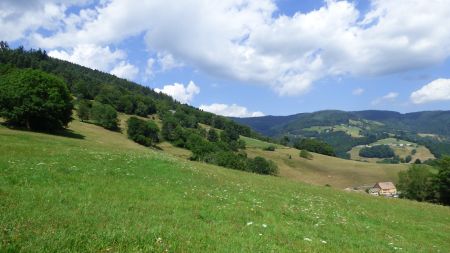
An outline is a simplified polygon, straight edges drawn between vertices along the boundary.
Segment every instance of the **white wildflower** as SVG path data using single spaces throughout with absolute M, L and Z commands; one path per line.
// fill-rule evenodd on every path
M 307 241 L 311 242 L 313 240 L 309 238 L 307 238 L 305 236 L 304 240 Z
M 268 226 L 266 224 L 262 224 L 262 227 L 266 228 Z
M 246 226 L 247 225 L 248 226 L 253 224 L 253 222 L 247 222 Z

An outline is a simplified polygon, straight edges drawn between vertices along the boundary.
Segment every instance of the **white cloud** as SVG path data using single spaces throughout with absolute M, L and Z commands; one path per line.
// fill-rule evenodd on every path
M 108 46 L 104 47 L 97 46 L 92 44 L 82 44 L 77 46 L 71 50 L 53 50 L 49 52 L 49 56 L 82 65 L 88 67 L 106 72 L 108 72 L 112 69 L 117 62 L 126 58 L 126 55 L 123 51 L 119 50 L 112 51 Z
M 216 114 L 231 117 L 257 117 L 264 116 L 264 114 L 263 113 L 259 111 L 251 112 L 245 107 L 234 104 L 230 105 L 224 104 L 214 103 L 210 105 L 201 105 L 199 108 L 202 110 L 210 112 Z
M 365 90 L 362 88 L 357 88 L 353 90 L 352 93 L 353 95 L 358 96 L 363 94 Z
M 378 105 L 383 103 L 392 102 L 397 98 L 399 94 L 395 92 L 389 92 L 389 93 L 384 96 L 383 96 L 372 101 L 372 105 Z
M 110 73 L 119 77 L 124 78 L 130 80 L 134 80 L 139 72 L 139 69 L 135 66 L 127 62 L 123 61 L 122 61 L 110 71 Z
M 35 32 L 30 40 L 36 45 L 47 48 L 62 47 L 75 47 L 79 44 L 107 45 L 122 41 L 128 37 L 144 33 L 148 48 L 154 53 L 166 56 L 158 58 L 162 68 L 168 69 L 182 62 L 208 73 L 230 79 L 269 86 L 280 95 L 297 95 L 307 92 L 315 82 L 323 78 L 345 75 L 380 75 L 425 67 L 442 62 L 450 56 L 450 29 L 443 29 L 443 24 L 450 24 L 450 4 L 443 0 L 426 1 L 412 0 L 372 0 L 368 12 L 360 13 L 353 2 L 327 0 L 322 8 L 303 13 L 299 12 L 292 16 L 277 15 L 276 0 L 203 0 L 167 1 L 111 0 L 76 15 L 71 14 L 59 22 L 46 22 L 30 25 L 30 27 L 47 26 L 58 32 L 47 37 Z M 51 20 L 59 20 L 62 11 L 52 11 Z
M 153 58 L 149 58 L 147 61 L 146 68 L 145 67 L 145 72 L 147 79 L 151 77 L 153 77 L 154 73 L 154 68 L 155 60 Z
M 162 72 L 163 71 L 171 70 L 171 69 L 183 66 L 184 65 L 180 62 L 176 61 L 172 55 L 167 53 L 158 53 L 157 57 L 157 61 L 160 66 Z
M 429 83 L 418 90 L 413 92 L 410 97 L 413 103 L 417 104 L 421 104 L 430 102 L 450 100 L 450 79 L 438 79 Z
M 155 91 L 157 92 L 161 92 L 171 96 L 178 101 L 182 103 L 189 103 L 193 100 L 194 96 L 200 93 L 200 87 L 199 87 L 192 81 L 190 81 L 188 85 L 184 86 L 186 85 L 179 83 L 175 83 L 171 85 L 165 85 L 162 89 L 156 88 Z
M 21 39 L 43 27 L 44 28 L 51 31 L 56 31 L 64 22 L 65 12 L 69 6 L 76 6 L 83 7 L 92 1 L 90 0 L 2 0 L 0 3 L 0 39 L 8 41 L 13 41 Z M 79 19 L 86 15 L 82 11 L 77 19 L 81 21 L 86 21 L 86 19 Z

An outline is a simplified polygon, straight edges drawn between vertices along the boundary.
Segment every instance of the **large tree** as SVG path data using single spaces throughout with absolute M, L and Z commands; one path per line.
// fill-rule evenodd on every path
M 23 70 L 13 70 L 0 77 L 0 116 L 6 119 L 10 124 L 18 126 L 23 126 L 29 129 L 51 131 L 63 128 L 72 120 L 72 111 L 73 107 L 71 95 L 65 83 L 57 77 L 38 70 L 25 69 Z

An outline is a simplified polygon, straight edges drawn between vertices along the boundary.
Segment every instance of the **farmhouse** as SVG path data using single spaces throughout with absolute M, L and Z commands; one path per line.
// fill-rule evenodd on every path
M 397 191 L 395 185 L 391 182 L 377 182 L 373 187 L 369 189 L 369 193 L 373 195 L 388 196 L 395 196 L 397 195 Z

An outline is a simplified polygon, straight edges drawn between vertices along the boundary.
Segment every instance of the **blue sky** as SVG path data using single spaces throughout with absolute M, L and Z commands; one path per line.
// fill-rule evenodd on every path
M 111 0 L 103 1 L 81 0 L 43 0 L 19 1 L 7 0 L 0 3 L 0 40 L 6 40 L 12 45 L 46 49 L 52 56 L 111 73 L 171 95 L 180 101 L 216 113 L 228 116 L 284 115 L 328 109 L 353 110 L 379 109 L 406 112 L 426 110 L 448 110 L 450 106 L 450 31 L 444 24 L 450 23 L 450 3 L 443 1 L 398 0 L 321 1 L 313 0 L 210 0 L 163 1 Z

